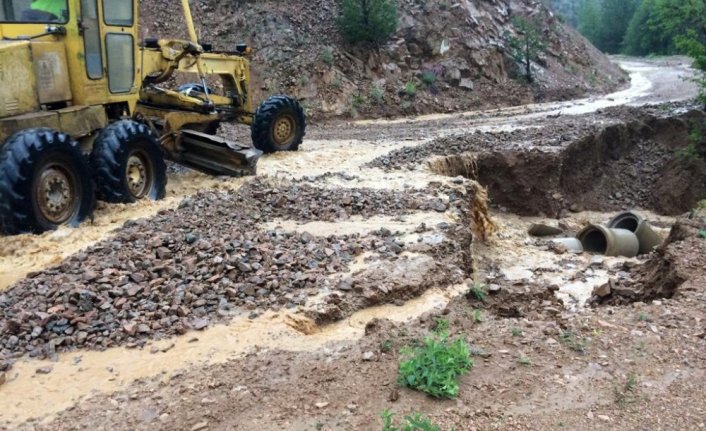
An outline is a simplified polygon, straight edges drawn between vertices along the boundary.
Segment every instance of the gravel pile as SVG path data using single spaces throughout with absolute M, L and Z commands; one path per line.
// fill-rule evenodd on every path
M 0 360 L 29 353 L 33 357 L 51 357 L 55 352 L 81 347 L 100 349 L 125 344 L 132 346 L 141 345 L 149 338 L 161 338 L 205 327 L 212 321 L 229 317 L 236 311 L 256 314 L 267 308 L 294 307 L 329 285 L 329 275 L 346 271 L 348 263 L 357 255 L 370 250 L 390 259 L 404 250 L 404 245 L 390 234 L 352 235 L 316 237 L 311 234 L 259 229 L 258 225 L 278 218 L 303 221 L 317 220 L 334 221 L 357 215 L 399 215 L 415 211 L 446 211 L 448 204 L 434 196 L 439 190 L 396 192 L 362 189 L 321 189 L 304 184 L 272 185 L 258 178 L 237 192 L 206 192 L 184 200 L 178 210 L 162 212 L 150 220 L 129 221 L 115 236 L 71 257 L 57 267 L 31 275 L 0 296 Z

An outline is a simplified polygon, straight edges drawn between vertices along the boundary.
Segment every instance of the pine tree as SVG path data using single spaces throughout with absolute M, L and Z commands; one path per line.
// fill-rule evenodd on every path
M 513 25 L 518 35 L 517 37 L 506 32 L 505 39 L 509 48 L 509 55 L 524 66 L 524 74 L 529 83 L 533 81 L 533 76 L 531 66 L 533 61 L 537 61 L 540 55 L 546 48 L 545 37 L 540 27 L 536 22 L 526 18 L 516 16 L 513 20 Z
M 353 44 L 362 43 L 379 44 L 385 42 L 396 31 L 397 25 L 397 6 L 394 0 L 341 0 L 341 12 L 338 22 L 339 27 L 344 37 L 348 42 Z

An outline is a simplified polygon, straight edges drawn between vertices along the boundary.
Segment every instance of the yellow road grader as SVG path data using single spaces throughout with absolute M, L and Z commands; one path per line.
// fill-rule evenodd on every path
M 44 232 L 62 225 L 76 225 L 92 214 L 96 198 L 113 203 L 128 203 L 143 199 L 163 199 L 167 180 L 165 158 L 211 174 L 238 176 L 255 174 L 257 161 L 263 152 L 297 151 L 305 132 L 305 115 L 298 101 L 286 96 L 272 96 L 253 112 L 250 88 L 250 48 L 241 44 L 228 51 L 215 51 L 197 39 L 188 0 L 181 1 L 190 40 L 154 39 L 138 40 L 138 0 L 3 0 L 0 15 L 0 207 L 0 233 Z M 221 122 L 233 122 L 250 125 L 254 148 L 214 136 Z M 176 86 L 177 73 L 196 82 Z

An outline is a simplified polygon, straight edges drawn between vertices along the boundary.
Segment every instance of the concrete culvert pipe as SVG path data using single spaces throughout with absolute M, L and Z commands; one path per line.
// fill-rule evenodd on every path
M 625 229 L 635 233 L 639 242 L 639 254 L 645 254 L 649 253 L 656 247 L 662 244 L 663 238 L 653 230 L 650 223 L 637 214 L 632 212 L 624 212 L 619 214 L 610 221 L 608 227 L 614 229 Z
M 601 254 L 608 256 L 615 256 L 636 257 L 639 251 L 639 242 L 635 233 L 625 229 L 612 229 L 599 225 L 590 225 L 579 233 L 577 237 L 581 243 L 585 251 L 590 253 Z
M 639 226 L 643 221 L 643 218 L 637 214 L 632 212 L 623 212 L 614 217 L 608 224 L 608 228 L 613 229 L 624 229 L 628 230 L 632 232 L 636 232 Z

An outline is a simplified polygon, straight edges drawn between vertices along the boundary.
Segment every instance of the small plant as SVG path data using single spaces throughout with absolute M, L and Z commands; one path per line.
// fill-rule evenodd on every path
M 470 287 L 468 294 L 473 298 L 479 301 L 484 302 L 486 301 L 487 293 L 487 286 L 475 283 Z
M 585 353 L 586 349 L 586 343 L 584 340 L 580 340 L 570 331 L 565 331 L 561 334 L 560 338 L 563 343 L 572 350 L 573 350 L 579 353 Z
M 429 337 L 425 339 L 422 346 L 404 349 L 403 353 L 408 359 L 401 362 L 399 370 L 399 384 L 426 393 L 437 398 L 454 398 L 458 396 L 459 389 L 458 378 L 468 372 L 474 365 L 471 358 L 468 343 L 463 339 L 449 340 L 448 335 L 444 334 L 437 337 Z
M 695 144 L 693 142 L 688 144 L 685 148 L 677 150 L 675 154 L 677 158 L 683 161 L 692 161 L 697 160 L 700 156 Z
M 523 332 L 520 328 L 514 327 L 511 330 L 513 336 L 515 337 L 519 337 L 523 336 Z
M 640 312 L 637 317 L 637 320 L 643 322 L 649 322 L 651 321 L 651 317 L 647 313 L 643 312 Z
M 615 399 L 616 403 L 622 406 L 623 405 L 630 404 L 636 402 L 639 398 L 637 394 L 637 376 L 634 372 L 630 372 L 624 385 L 621 387 L 616 386 L 614 389 Z
M 377 86 L 373 86 L 370 91 L 370 99 L 374 102 L 372 103 L 378 104 L 378 105 L 382 103 L 384 99 L 384 90 Z
M 406 100 L 403 100 L 401 104 L 401 108 L 405 111 L 410 111 L 412 107 L 412 103 L 410 101 Z
M 417 88 L 415 83 L 412 81 L 408 81 L 405 85 L 404 92 L 407 96 L 411 97 L 415 96 L 417 92 Z
M 383 427 L 382 431 L 442 431 L 439 426 L 432 423 L 431 420 L 423 416 L 419 412 L 405 417 L 404 422 L 399 426 L 395 425 L 394 416 L 389 410 L 385 410 L 381 415 L 383 422 Z
M 518 364 L 524 366 L 528 366 L 532 365 L 531 359 L 528 357 L 523 355 L 517 360 Z
M 299 86 L 303 86 L 307 85 L 310 81 L 309 77 L 305 75 L 301 75 L 298 80 L 298 82 Z
M 706 229 L 703 229 L 699 231 L 699 237 L 703 239 L 706 239 Z
M 392 352 L 393 344 L 392 340 L 388 339 L 381 343 L 380 351 L 384 353 L 389 353 L 391 350 Z
M 353 96 L 351 103 L 352 107 L 355 111 L 357 111 L 364 106 L 365 102 L 365 97 L 360 94 L 358 94 Z
M 435 85 L 438 79 L 438 78 L 437 74 L 433 71 L 426 71 L 422 73 L 422 77 L 421 78 L 426 87 L 431 87 Z
M 483 314 L 482 310 L 478 309 L 474 309 L 472 312 L 471 316 L 473 323 L 480 323 L 484 321 Z
M 470 355 L 476 357 L 487 357 L 489 356 L 488 352 L 481 348 L 476 346 L 470 346 L 469 351 Z
M 439 334 L 443 334 L 448 333 L 449 328 L 450 324 L 448 320 L 443 318 L 437 318 L 435 322 L 435 326 L 434 331 Z
M 334 56 L 333 49 L 329 47 L 326 47 L 321 53 L 320 57 L 322 61 L 326 64 L 330 66 L 333 64 L 334 60 Z

